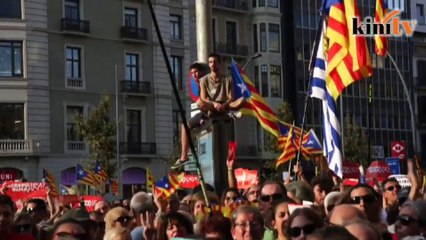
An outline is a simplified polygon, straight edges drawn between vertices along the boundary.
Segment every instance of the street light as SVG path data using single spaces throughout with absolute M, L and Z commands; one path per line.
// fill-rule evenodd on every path
M 251 56 L 250 57 L 243 66 L 242 69 L 243 70 L 245 70 L 246 66 L 253 60 L 258 58 L 262 56 L 262 54 L 258 52 L 258 53 L 255 54 Z

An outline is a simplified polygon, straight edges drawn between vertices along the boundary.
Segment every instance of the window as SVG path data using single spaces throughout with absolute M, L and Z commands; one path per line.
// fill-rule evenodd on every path
M 170 15 L 170 37 L 171 39 L 180 40 L 182 39 L 181 32 L 181 16 L 177 15 Z
M 178 89 L 181 90 L 183 89 L 182 64 L 182 57 L 178 56 L 171 56 L 171 63 L 172 71 L 174 75 L 175 80 L 177 84 Z
M 214 19 L 212 19 L 212 29 L 213 45 L 213 52 L 216 52 L 216 20 Z
M 66 140 L 69 141 L 81 142 L 83 141 L 83 137 L 78 134 L 77 133 L 75 127 L 75 119 L 77 115 L 82 115 L 83 113 L 83 109 L 85 109 L 81 106 L 67 106 L 66 111 L 66 129 L 67 127 L 66 136 Z
M 426 60 L 417 60 L 417 86 L 420 87 L 426 87 Z
M 0 18 L 16 18 L 20 19 L 21 17 L 21 0 L 0 0 Z
M 255 87 L 258 92 L 260 92 L 259 85 L 259 66 L 255 65 L 257 66 L 254 66 L 254 79 L 253 77 L 254 81 Z
M 263 97 L 268 97 L 268 66 L 266 65 L 262 65 L 261 68 L 261 93 Z
M 237 26 L 236 22 L 228 21 L 226 21 L 226 41 L 227 49 L 229 49 L 233 50 L 237 49 Z
M 271 24 L 270 22 L 269 27 L 269 50 L 275 52 L 279 52 L 280 50 L 280 45 L 279 28 L 279 24 Z
M 417 97 L 418 115 L 418 123 L 422 125 L 425 125 L 426 123 L 426 96 L 419 96 Z
M 24 122 L 24 104 L 18 103 L 0 103 L 0 139 L 25 139 Z
M 260 26 L 260 48 L 261 52 L 266 52 L 267 50 L 267 40 L 266 29 L 266 25 L 265 23 L 261 23 Z
M 137 19 L 138 19 L 137 13 L 137 9 L 133 8 L 127 8 L 127 6 L 124 10 L 124 23 L 126 27 L 138 28 L 138 23 Z
M 175 143 L 179 141 L 180 131 L 180 120 L 179 122 L 180 116 L 180 111 L 175 109 L 174 109 L 172 113 L 173 129 L 173 142 Z
M 278 8 L 278 0 L 268 0 L 268 7 Z
M 255 8 L 256 6 L 256 4 L 257 0 L 252 0 L 252 8 Z
M 0 77 L 18 77 L 23 76 L 22 49 L 22 42 L 14 41 L 0 41 Z
M 141 111 L 139 110 L 127 110 L 127 121 L 126 125 L 127 139 L 129 146 L 134 146 L 138 143 L 142 143 L 141 130 Z
M 416 4 L 416 6 L 417 20 L 418 24 L 424 25 L 425 23 L 424 6 L 423 4 Z
M 281 86 L 281 67 L 276 65 L 270 65 L 270 77 L 271 93 L 271 97 L 281 97 L 281 91 L 282 93 Z
M 139 56 L 138 54 L 130 53 L 126 53 L 125 58 L 125 80 L 130 81 L 139 81 Z
M 81 48 L 77 47 L 67 47 L 66 50 L 66 63 L 67 69 L 66 73 L 67 79 L 81 79 L 82 77 L 81 64 Z
M 65 18 L 68 19 L 80 20 L 80 19 L 79 0 L 65 0 Z
M 258 52 L 258 38 L 257 33 L 258 35 L 257 30 L 257 24 L 253 24 L 253 52 L 256 53 Z
M 388 8 L 391 10 L 399 9 L 402 13 L 403 12 L 405 11 L 405 6 L 404 4 L 406 0 L 388 0 L 387 2 L 388 4 Z
M 265 7 L 265 0 L 259 0 L 259 7 Z

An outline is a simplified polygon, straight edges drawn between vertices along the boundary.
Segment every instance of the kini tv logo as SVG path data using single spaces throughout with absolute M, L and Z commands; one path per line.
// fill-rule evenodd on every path
M 386 15 L 382 22 L 375 22 L 372 17 L 366 17 L 363 22 L 360 22 L 358 18 L 352 18 L 352 34 L 359 36 L 372 36 L 376 35 L 389 36 L 400 36 L 404 35 L 410 38 L 413 34 L 417 24 L 417 20 L 402 20 L 399 15 L 402 13 L 398 10 L 393 10 Z

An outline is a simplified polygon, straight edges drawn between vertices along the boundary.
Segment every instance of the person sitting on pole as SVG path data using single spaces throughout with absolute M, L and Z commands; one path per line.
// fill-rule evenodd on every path
M 211 72 L 200 79 L 200 97 L 197 101 L 198 108 L 203 112 L 202 115 L 196 115 L 188 121 L 188 127 L 192 129 L 200 125 L 200 123 L 205 117 L 210 118 L 217 115 L 228 114 L 230 110 L 239 110 L 244 102 L 244 98 L 242 97 L 234 101 L 234 94 L 232 78 L 220 72 L 220 55 L 211 52 L 208 59 L 208 64 Z M 188 137 L 182 124 L 181 131 L 181 156 L 172 167 L 172 169 L 180 168 L 188 162 L 187 155 L 189 146 L 188 145 Z M 237 112 L 232 116 L 237 118 L 241 117 L 241 112 Z

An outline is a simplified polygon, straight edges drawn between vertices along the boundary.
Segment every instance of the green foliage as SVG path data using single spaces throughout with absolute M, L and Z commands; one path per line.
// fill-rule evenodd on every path
M 115 121 L 111 121 L 110 116 L 112 108 L 111 103 L 111 98 L 108 96 L 104 96 L 97 107 L 89 113 L 87 120 L 81 115 L 77 115 L 75 120 L 76 132 L 80 135 L 85 138 L 89 145 L 90 153 L 89 159 L 90 161 L 90 165 L 94 166 L 96 160 L 99 160 L 102 166 L 109 176 L 113 176 L 116 168 L 115 161 L 112 165 L 110 160 L 115 159 L 116 151 L 115 153 L 116 137 L 116 128 Z
M 277 112 L 276 110 L 277 118 L 283 122 L 292 124 L 294 120 L 293 110 L 291 105 L 287 101 L 283 101 L 278 107 Z M 267 140 L 267 144 L 265 147 L 265 151 L 275 153 L 280 153 L 283 151 L 282 150 L 278 148 L 278 142 L 277 138 L 273 135 L 265 131 L 265 134 L 268 134 L 266 138 Z
M 352 118 L 347 116 L 344 120 L 344 153 L 345 159 L 352 162 L 356 162 L 361 164 L 365 167 L 368 167 L 369 163 L 368 162 L 368 139 L 365 133 L 359 125 L 354 122 Z

